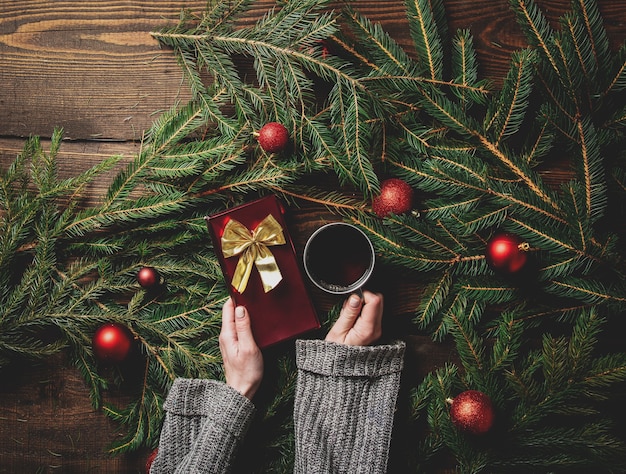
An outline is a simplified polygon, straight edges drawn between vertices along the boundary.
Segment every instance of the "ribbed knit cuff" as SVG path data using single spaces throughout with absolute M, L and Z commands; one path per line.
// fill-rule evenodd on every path
M 174 414 L 186 416 L 205 416 L 211 419 L 228 420 L 228 426 L 234 436 L 239 437 L 243 436 L 246 432 L 255 410 L 254 404 L 247 398 L 233 388 L 223 382 L 205 379 L 191 379 L 177 378 L 173 384 L 164 405 L 165 410 Z
M 405 343 L 401 341 L 391 345 L 365 346 L 353 346 L 334 343 L 321 340 L 297 340 L 296 345 L 296 364 L 299 369 L 323 375 L 334 376 L 375 377 L 402 371 Z

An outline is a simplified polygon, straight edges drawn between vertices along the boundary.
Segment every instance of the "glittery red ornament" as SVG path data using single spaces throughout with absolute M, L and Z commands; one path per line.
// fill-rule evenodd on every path
M 92 343 L 93 350 L 97 358 L 102 362 L 107 362 L 118 363 L 123 361 L 129 354 L 132 347 L 133 338 L 129 330 L 124 325 L 117 323 L 105 323 L 97 329 L 93 336 Z
M 257 139 L 261 147 L 264 150 L 269 153 L 277 153 L 285 149 L 289 141 L 289 133 L 285 126 L 277 122 L 269 122 L 260 129 L 257 135 Z
M 380 218 L 385 217 L 390 214 L 402 214 L 411 210 L 413 206 L 414 191 L 410 185 L 404 181 L 398 178 L 391 178 L 381 182 L 381 187 L 380 194 L 374 197 L 372 201 L 372 209 Z
M 510 274 L 516 273 L 524 267 L 527 261 L 527 245 L 516 235 L 508 233 L 497 233 L 489 240 L 487 244 L 485 256 L 490 267 L 495 270 Z
M 452 401 L 450 409 L 450 414 L 451 420 L 456 427 L 464 431 L 474 434 L 483 434 L 489 431 L 493 424 L 495 415 L 493 406 L 490 398 L 482 392 L 474 390 L 468 390 L 457 395 Z
M 137 274 L 137 280 L 140 285 L 144 288 L 150 288 L 156 285 L 159 281 L 159 275 L 156 269 L 149 267 L 142 267 Z
M 158 453 L 158 448 L 155 448 L 150 454 L 147 459 L 145 469 L 146 474 L 149 474 L 151 466 Z

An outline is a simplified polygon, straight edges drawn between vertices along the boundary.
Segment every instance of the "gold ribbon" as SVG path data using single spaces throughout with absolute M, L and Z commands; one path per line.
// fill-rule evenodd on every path
M 253 265 L 257 267 L 259 273 L 266 293 L 275 288 L 282 279 L 282 275 L 274 256 L 267 246 L 282 245 L 286 243 L 282 227 L 274 217 L 270 214 L 251 232 L 239 222 L 233 219 L 229 220 L 225 227 L 221 240 L 222 250 L 225 258 L 241 255 L 234 272 L 232 284 L 238 292 L 243 293 L 246 289 Z

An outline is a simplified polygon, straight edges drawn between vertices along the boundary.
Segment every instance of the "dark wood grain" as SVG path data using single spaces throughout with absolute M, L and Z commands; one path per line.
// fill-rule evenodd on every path
M 63 127 L 69 140 L 138 140 L 158 113 L 189 97 L 189 91 L 170 51 L 161 49 L 150 33 L 176 21 L 181 7 L 200 12 L 205 5 L 204 1 L 150 2 L 104 2 L 38 1 L 17 2 L 2 0 L 0 23 L 0 68 L 3 86 L 0 96 L 0 135 L 24 137 L 30 135 L 50 136 L 53 127 Z M 511 53 L 525 44 L 506 0 L 495 0 L 489 2 L 450 0 L 445 2 L 450 31 L 468 27 L 474 35 L 483 77 L 490 78 L 497 84 L 506 72 Z M 414 53 L 402 2 L 385 0 L 376 2 L 359 1 L 354 4 L 362 12 L 381 24 L 407 51 Z M 623 40 L 626 2 L 600 1 L 614 45 Z M 245 25 L 257 20 L 273 2 L 257 1 L 241 24 Z M 547 16 L 553 20 L 566 10 L 567 1 L 545 2 Z
M 207 0 L 106 0 L 92 1 L 0 0 L 0 166 L 6 166 L 19 152 L 28 135 L 50 136 L 55 127 L 64 127 L 66 140 L 60 155 L 60 174 L 68 177 L 112 155 L 123 155 L 121 166 L 138 151 L 140 137 L 162 111 L 187 100 L 191 95 L 171 51 L 161 48 L 149 33 L 176 22 L 182 7 L 201 13 Z M 91 407 L 87 388 L 77 372 L 62 355 L 40 363 L 13 366 L 0 372 L 0 472 L 142 472 L 147 451 L 111 459 L 105 451 L 117 435 L 116 426 Z M 498 86 L 506 73 L 512 52 L 527 46 L 506 0 L 444 0 L 450 31 L 465 27 L 473 33 L 482 75 Z M 354 0 L 352 5 L 372 20 L 380 23 L 401 46 L 414 55 L 403 2 L 392 0 Z M 407 324 L 419 298 L 419 282 L 382 275 L 377 280 L 386 297 L 387 324 L 401 328 Z M 455 357 L 452 347 L 433 343 L 424 335 L 410 334 L 407 367 L 416 380 Z M 614 49 L 626 39 L 626 0 L 599 0 L 599 6 Z M 292 231 L 297 248 L 301 248 L 309 233 L 328 218 L 323 209 L 305 208 L 293 212 Z M 537 0 L 552 23 L 570 6 L 568 0 Z M 255 1 L 240 25 L 250 25 L 275 4 L 270 0 Z M 98 201 L 110 183 L 105 178 L 93 184 L 86 206 Z M 544 173 L 549 182 L 559 183 L 568 174 L 567 165 Z M 313 294 L 322 309 L 336 302 L 324 294 Z M 127 393 L 108 393 L 110 401 L 123 403 Z
M 89 398 L 89 391 L 79 373 L 69 365 L 62 354 L 36 364 L 17 364 L 2 372 L 2 383 L 0 387 L 0 473 L 55 472 L 131 472 L 134 467 L 141 468 L 142 456 L 122 456 L 112 459 L 104 449 L 119 434 L 115 425 L 92 408 Z
M 23 2 L 2 0 L 0 23 L 0 68 L 3 86 L 0 95 L 0 135 L 7 136 L 50 135 L 53 126 L 64 127 L 68 140 L 137 140 L 159 112 L 189 98 L 189 92 L 171 52 L 162 49 L 149 33 L 176 21 L 182 7 L 201 12 L 205 1 L 117 1 L 85 2 L 32 0 Z M 498 82 L 506 71 L 511 52 L 525 45 L 506 0 L 495 0 L 489 2 L 450 0 L 445 2 L 451 31 L 461 28 L 469 28 L 475 36 L 483 76 Z M 402 2 L 385 0 L 374 2 L 362 1 L 354 2 L 358 9 L 379 23 L 409 52 L 413 50 Z M 615 43 L 623 39 L 623 23 L 626 12 L 624 2 L 604 1 L 600 4 Z M 273 2 L 257 1 L 241 24 L 254 22 Z M 545 2 L 549 18 L 555 18 L 565 10 L 566 2 Z

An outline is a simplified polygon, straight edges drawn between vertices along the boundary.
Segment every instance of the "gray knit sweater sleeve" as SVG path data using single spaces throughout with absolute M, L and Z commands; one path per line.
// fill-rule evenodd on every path
M 171 473 L 222 473 L 230 470 L 233 454 L 242 438 L 246 433 L 255 410 L 251 401 L 231 387 L 219 381 L 200 379 L 185 379 L 179 378 L 174 381 L 164 405 L 166 413 L 159 444 L 158 453 L 150 469 L 150 474 Z
M 295 473 L 382 473 L 386 472 L 395 409 L 399 389 L 405 345 L 402 341 L 392 345 L 370 346 L 349 346 L 317 340 L 299 340 L 296 344 L 296 359 L 298 375 L 294 411 L 296 446 Z

